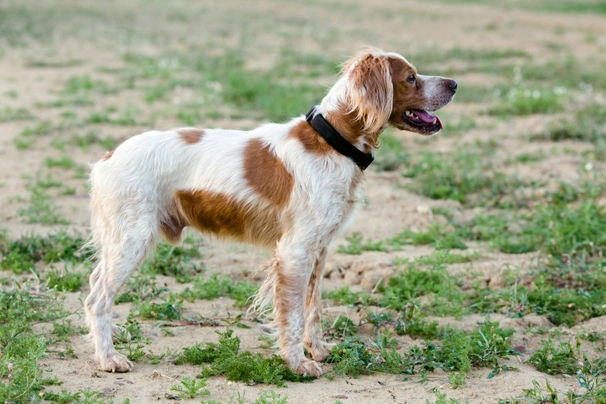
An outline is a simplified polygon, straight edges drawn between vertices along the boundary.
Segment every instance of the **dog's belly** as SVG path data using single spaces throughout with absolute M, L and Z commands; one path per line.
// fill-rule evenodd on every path
M 230 238 L 242 241 L 273 247 L 284 231 L 284 221 L 281 213 L 272 205 L 261 206 L 242 203 L 225 194 L 200 190 L 193 191 L 178 191 L 175 196 L 175 204 L 177 208 L 171 214 L 169 220 L 162 224 L 164 235 L 174 234 L 177 228 L 179 236 L 182 228 L 186 226 L 192 226 L 202 232 L 210 233 L 223 238 Z

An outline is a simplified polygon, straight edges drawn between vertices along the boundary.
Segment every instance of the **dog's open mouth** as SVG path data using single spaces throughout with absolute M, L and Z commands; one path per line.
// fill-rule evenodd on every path
M 405 111 L 402 117 L 410 126 L 420 129 L 423 132 L 429 133 L 433 133 L 437 132 L 443 128 L 442 124 L 439 118 L 435 115 L 428 113 L 427 111 L 415 109 L 411 109 Z

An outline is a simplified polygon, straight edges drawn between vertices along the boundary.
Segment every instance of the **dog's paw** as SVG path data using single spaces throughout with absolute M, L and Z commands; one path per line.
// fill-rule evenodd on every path
M 317 344 L 315 345 L 317 346 L 308 348 L 308 350 L 311 356 L 314 360 L 318 362 L 322 362 L 328 358 L 330 354 L 328 347 L 326 343 L 320 343 L 322 344 Z
M 305 359 L 294 369 L 294 372 L 304 376 L 319 377 L 322 375 L 322 370 L 320 366 L 316 361 Z
M 115 373 L 122 373 L 131 371 L 134 367 L 133 363 L 124 356 L 116 352 L 110 354 L 105 358 L 100 361 L 100 365 L 99 370 Z

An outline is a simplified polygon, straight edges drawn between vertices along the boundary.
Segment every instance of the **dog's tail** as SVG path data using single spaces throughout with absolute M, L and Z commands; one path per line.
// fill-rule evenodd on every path
M 267 272 L 263 283 L 256 294 L 252 303 L 248 310 L 248 314 L 257 316 L 267 320 L 272 320 L 271 316 L 275 294 L 275 286 L 276 288 L 278 274 L 281 269 L 281 261 L 278 257 L 274 255 L 268 264 L 261 268 Z

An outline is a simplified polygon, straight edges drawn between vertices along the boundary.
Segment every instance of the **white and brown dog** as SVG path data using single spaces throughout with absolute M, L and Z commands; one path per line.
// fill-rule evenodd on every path
M 430 113 L 446 105 L 453 99 L 457 86 L 455 81 L 440 77 L 422 75 L 402 56 L 374 49 L 361 52 L 346 63 L 341 76 L 322 101 L 305 116 L 298 117 L 285 124 L 268 124 L 250 131 L 184 128 L 167 131 L 151 131 L 130 138 L 95 164 L 91 173 L 92 242 L 97 250 L 98 263 L 90 277 L 91 292 L 84 305 L 100 370 L 115 372 L 132 371 L 133 363 L 116 351 L 113 345 L 111 320 L 114 298 L 129 276 L 153 250 L 161 236 L 173 243 L 179 242 L 183 227 L 191 226 L 203 232 L 274 248 L 275 254 L 256 301 L 260 305 L 273 302 L 274 323 L 281 356 L 295 373 L 321 376 L 320 362 L 328 356 L 321 327 L 321 284 L 328 247 L 351 218 L 361 199 L 365 167 L 372 161 L 372 152 L 378 147 L 380 134 L 388 126 L 425 135 L 436 134 L 442 127 L 440 120 Z M 304 356 L 304 345 L 308 350 L 313 360 Z

